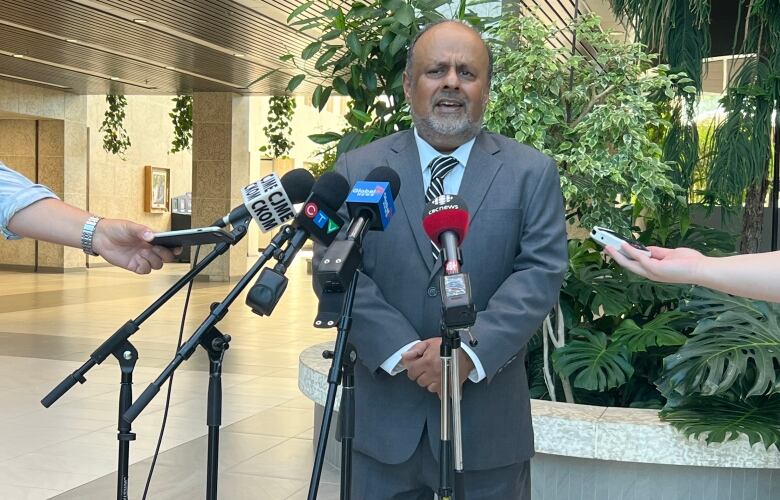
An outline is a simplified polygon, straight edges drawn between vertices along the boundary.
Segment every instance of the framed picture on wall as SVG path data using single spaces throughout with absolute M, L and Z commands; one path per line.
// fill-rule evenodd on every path
M 170 211 L 170 169 L 161 167 L 155 167 L 148 165 L 145 168 L 145 188 L 144 193 L 145 211 L 152 213 L 162 213 Z

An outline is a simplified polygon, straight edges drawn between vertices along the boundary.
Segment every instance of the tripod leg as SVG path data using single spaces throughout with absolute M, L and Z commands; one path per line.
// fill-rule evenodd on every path
M 224 354 L 229 347 L 230 336 L 224 335 L 213 326 L 211 330 L 200 343 L 208 353 L 210 365 L 209 376 L 207 411 L 208 442 L 207 477 L 207 489 L 206 496 L 207 500 L 216 500 L 218 491 L 219 459 L 219 436 L 222 413 L 222 381 L 221 377 Z
M 352 346 L 348 345 L 348 352 L 344 358 L 343 369 L 343 378 L 340 410 L 341 450 L 341 473 L 340 500 L 350 500 L 351 496 L 352 462 L 352 444 L 354 436 L 355 414 L 354 389 L 354 365 L 357 358 L 356 352 Z
M 450 421 L 451 403 L 450 399 L 451 353 L 451 348 L 448 342 L 443 339 L 441 346 L 441 388 L 440 437 L 439 464 L 440 465 L 438 499 L 443 500 L 451 500 L 452 488 L 450 484 L 450 479 L 452 471 L 452 443 L 450 433 Z

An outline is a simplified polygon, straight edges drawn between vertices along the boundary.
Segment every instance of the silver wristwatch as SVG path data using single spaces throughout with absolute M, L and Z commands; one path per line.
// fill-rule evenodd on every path
M 93 242 L 94 234 L 97 224 L 103 218 L 96 216 L 90 216 L 85 223 L 81 235 L 81 246 L 84 253 L 94 256 L 99 256 L 93 249 Z

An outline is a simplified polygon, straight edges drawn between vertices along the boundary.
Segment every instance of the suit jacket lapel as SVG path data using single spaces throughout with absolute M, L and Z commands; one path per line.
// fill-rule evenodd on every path
M 396 206 L 398 213 L 403 212 L 413 234 L 421 257 L 430 270 L 433 265 L 433 260 L 431 252 L 431 244 L 422 227 L 422 216 L 424 205 L 424 197 L 422 171 L 419 154 L 413 132 L 409 130 L 399 135 L 391 146 L 391 153 L 388 159 L 389 165 L 396 170 L 404 181 L 396 200 Z
M 485 198 L 487 192 L 502 164 L 496 155 L 500 150 L 500 146 L 483 130 L 477 137 L 468 160 L 458 194 L 466 203 L 470 216 L 470 223 L 474 218 Z M 431 278 L 441 269 L 441 258 L 437 260 L 431 271 Z

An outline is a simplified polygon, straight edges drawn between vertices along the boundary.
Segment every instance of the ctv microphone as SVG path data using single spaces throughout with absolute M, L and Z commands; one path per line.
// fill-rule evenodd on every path
M 326 172 L 315 183 L 310 194 L 304 203 L 303 208 L 296 216 L 291 226 L 287 226 L 283 230 L 291 233 L 287 248 L 274 254 L 278 262 L 273 269 L 264 268 L 256 283 L 247 294 L 246 303 L 258 315 L 270 315 L 286 289 L 288 279 L 284 274 L 295 256 L 309 237 L 321 244 L 328 245 L 333 241 L 344 223 L 337 211 L 347 197 L 349 186 L 345 178 L 336 172 Z
M 263 233 L 266 232 L 294 218 L 295 213 L 292 205 L 304 202 L 311 191 L 314 184 L 314 178 L 308 170 L 299 168 L 286 173 L 281 179 L 274 173 L 267 175 L 261 179 L 246 186 L 241 191 L 244 203 L 236 207 L 226 216 L 216 221 L 212 226 L 223 227 L 243 220 L 251 215 Z
M 352 218 L 345 240 L 337 241 L 329 247 L 319 264 L 316 278 L 320 289 L 325 293 L 339 293 L 346 290 L 361 262 L 360 248 L 364 234 L 368 230 L 384 231 L 395 212 L 394 201 L 400 190 L 400 178 L 394 170 L 388 167 L 379 167 L 372 170 L 364 181 L 360 181 L 355 184 L 346 200 L 349 213 Z M 323 319 L 318 315 L 318 321 Z

